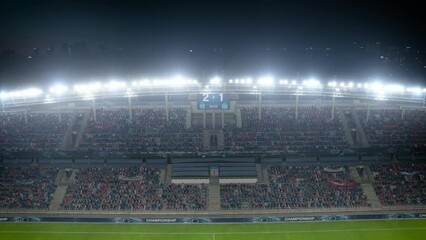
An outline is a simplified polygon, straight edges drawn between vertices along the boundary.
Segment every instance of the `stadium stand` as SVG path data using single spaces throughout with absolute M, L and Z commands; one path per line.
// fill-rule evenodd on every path
M 12 152 L 35 152 L 37 151 L 42 152 L 46 151 L 50 152 L 54 152 L 59 150 L 61 142 L 69 124 L 73 113 L 61 113 L 61 120 L 60 122 L 58 113 L 46 112 L 34 112 L 27 115 L 27 122 L 25 119 L 25 113 L 4 113 L 0 114 L 0 150 Z
M 225 184 L 221 185 L 221 207 L 224 209 L 286 209 L 309 208 L 348 207 L 358 207 L 369 206 L 366 196 L 363 193 L 361 187 L 352 178 L 347 167 L 331 166 L 317 166 L 308 165 L 304 166 L 272 166 L 268 167 L 269 177 L 269 184 Z
M 0 208 L 15 209 L 48 209 L 50 203 L 56 188 L 54 181 L 60 169 L 49 167 L 0 167 Z
M 160 183 L 160 175 L 158 169 L 142 167 L 136 168 L 91 168 L 83 169 L 76 175 L 76 179 L 68 188 L 63 201 L 61 205 L 61 209 L 68 210 L 202 210 L 207 208 L 207 186 L 200 184 L 172 184 Z
M 208 182 L 214 179 L 217 183 L 215 195 L 220 199 L 212 210 L 221 210 L 255 209 L 349 208 L 370 206 L 363 192 L 373 193 L 376 202 L 385 206 L 426 205 L 424 186 L 425 164 L 418 163 L 426 159 L 423 153 L 426 148 L 426 112 L 422 110 L 385 108 L 360 109 L 343 112 L 350 128 L 360 127 L 365 133 L 362 143 L 350 149 L 358 152 L 350 154 L 346 132 L 337 114 L 331 119 L 331 106 L 299 106 L 297 120 L 295 107 L 283 106 L 277 107 L 263 106 L 259 121 L 259 107 L 238 106 L 241 124 L 237 124 L 237 115 L 228 115 L 233 121 L 225 121 L 224 129 L 214 129 L 214 134 L 224 140 L 225 149 L 205 150 L 203 145 L 207 142 L 209 128 L 205 131 L 201 128 L 203 115 L 198 112 L 198 118 L 192 123 L 186 119 L 190 115 L 186 108 L 170 108 L 168 122 L 166 110 L 162 108 L 132 108 L 132 118 L 127 108 L 98 108 L 94 114 L 86 110 L 76 125 L 76 114 L 64 111 L 59 119 L 57 111 L 0 113 L 1 208 L 26 209 L 48 209 L 56 188 L 54 181 L 59 170 L 48 167 L 26 167 L 31 164 L 41 166 L 70 167 L 80 170 L 66 192 L 60 210 L 209 210 L 209 188 L 202 184 L 171 184 L 172 180 L 197 180 L 201 178 Z M 353 165 L 357 162 L 371 164 L 374 180 L 365 175 L 356 181 L 371 186 L 367 191 L 352 179 L 349 169 L 341 165 Z M 77 132 L 82 137 L 77 145 L 69 146 L 70 154 L 59 154 L 67 132 Z M 248 179 L 259 183 L 233 183 L 219 184 L 219 179 Z M 396 151 L 389 155 L 389 148 L 414 150 L 411 152 Z M 210 176 L 211 168 L 219 170 L 219 176 Z M 160 181 L 159 168 L 167 170 L 162 172 L 165 182 Z M 16 157 L 21 152 L 31 152 L 27 157 Z M 58 152 L 58 154 L 32 154 L 37 152 Z M 401 163 L 389 165 L 385 163 L 395 160 Z M 59 184 L 64 190 L 69 183 Z M 219 123 L 220 115 L 214 117 Z M 368 122 L 366 112 L 370 110 Z
M 79 146 L 79 150 L 85 152 L 114 152 L 135 153 L 150 152 L 154 153 L 161 152 L 196 152 L 202 148 L 202 134 L 200 129 L 185 129 L 185 123 L 186 111 L 181 108 L 170 109 L 170 120 L 167 121 L 165 109 L 161 108 L 156 109 L 133 109 L 133 116 L 131 121 L 128 109 L 116 109 L 112 110 L 100 109 L 96 109 L 96 122 L 92 113 L 82 141 Z
M 420 110 L 411 110 L 389 109 L 372 109 L 367 121 L 367 110 L 356 110 L 369 143 L 373 147 L 404 148 L 411 148 L 419 150 L 426 148 L 426 111 Z
M 374 164 L 370 166 L 371 170 L 374 175 L 374 180 L 373 185 L 381 204 L 389 206 L 396 205 L 413 205 L 426 204 L 425 176 L 426 172 L 426 165 L 422 163 L 395 163 L 390 165 L 378 164 Z
M 254 151 L 252 152 L 265 151 L 316 152 L 326 152 L 343 150 L 350 146 L 344 136 L 342 128 L 338 118 L 331 120 L 331 107 L 300 107 L 298 111 L 298 119 L 295 118 L 295 107 L 266 107 L 262 108 L 262 120 L 258 119 L 258 108 L 253 108 L 243 107 L 241 110 L 242 128 L 227 129 L 225 133 L 225 146 L 234 151 Z

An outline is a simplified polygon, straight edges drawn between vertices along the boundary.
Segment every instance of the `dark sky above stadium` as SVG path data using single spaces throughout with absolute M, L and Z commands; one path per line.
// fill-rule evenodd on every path
M 0 2 L 0 49 L 12 49 L 19 50 L 27 47 L 74 41 L 85 41 L 93 43 L 105 43 L 113 46 L 129 48 L 148 48 L 184 44 L 209 44 L 227 47 L 256 44 L 265 45 L 285 44 L 290 45 L 326 45 L 357 41 L 377 41 L 420 46 L 425 44 L 425 31 L 423 26 L 425 18 L 418 1 L 369 1 L 365 0 L 349 1 L 322 0 L 298 1 L 157 1 L 102 0 L 96 1 L 70 0 L 42 1 L 4 0 Z
M 379 75 L 387 77 L 406 75 L 416 80 L 421 79 L 425 71 L 421 63 L 415 70 L 405 70 L 405 65 L 386 75 L 383 70 L 394 68 L 385 66 L 379 69 L 371 63 L 375 61 L 347 57 L 344 49 L 355 42 L 362 44 L 373 44 L 377 42 L 402 49 L 408 46 L 414 49 L 426 49 L 425 16 L 419 3 L 413 0 L 399 1 L 336 0 L 284 1 L 213 1 L 201 0 L 197 1 L 77 0 L 1 0 L 0 6 L 0 82 L 4 86 L 51 81 L 55 79 L 76 79 L 82 75 L 90 77 L 133 76 L 141 73 L 154 75 L 177 71 L 189 73 L 198 78 L 215 74 L 261 74 L 279 70 L 290 75 L 325 73 L 332 76 L 338 76 L 362 73 L 366 76 Z M 60 56 L 62 43 L 75 45 L 77 41 L 86 43 L 91 53 L 96 53 L 103 44 L 110 52 L 125 50 L 123 56 L 112 55 L 108 58 L 97 57 L 76 59 L 72 62 L 61 58 L 41 59 L 25 59 L 34 53 L 33 49 L 38 48 L 42 56 L 47 56 L 46 49 L 54 45 L 56 54 Z M 293 49 L 310 48 L 333 48 L 334 57 L 326 63 L 321 59 L 308 59 L 298 52 L 289 53 Z M 21 58 L 13 60 L 7 58 L 8 51 L 12 51 Z M 211 49 L 225 49 L 220 55 L 213 56 Z M 289 49 L 287 55 L 279 53 L 283 49 Z M 265 52 L 270 49 L 270 54 Z

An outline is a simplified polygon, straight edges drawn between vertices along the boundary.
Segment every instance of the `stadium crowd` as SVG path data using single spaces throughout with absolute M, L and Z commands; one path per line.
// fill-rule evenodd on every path
M 59 171 L 57 168 L 45 167 L 0 167 L 0 208 L 17 209 L 48 209 L 50 203 L 56 190 L 55 179 Z
M 374 179 L 373 186 L 382 205 L 409 205 L 426 204 L 426 191 L 425 187 L 426 179 L 425 180 L 426 172 L 426 165 L 421 163 L 395 163 L 391 165 L 386 165 L 374 164 L 370 166 L 371 170 L 374 175 Z
M 34 112 L 27 114 L 27 121 L 24 119 L 26 118 L 25 113 L 4 113 L 0 114 L 0 150 L 12 152 L 21 152 L 47 151 L 51 152 L 59 150 L 64 135 L 71 120 L 72 113 L 66 112 L 61 114 L 61 122 L 58 113 L 46 112 Z
M 426 111 L 422 110 L 411 110 L 389 109 L 375 109 L 371 110 L 367 121 L 367 110 L 357 110 L 357 114 L 366 136 L 369 143 L 372 147 L 408 148 L 415 148 L 419 150 L 426 148 Z
M 109 110 L 101 109 L 96 109 L 96 121 L 93 115 L 90 118 L 88 126 L 81 142 L 79 146 L 79 150 L 85 152 L 123 152 L 127 153 L 156 152 L 194 152 L 202 149 L 202 134 L 201 129 L 185 128 L 186 114 L 186 110 L 179 108 L 174 108 L 169 110 L 169 121 L 167 121 L 166 112 L 164 108 L 157 108 L 153 109 L 133 109 L 131 120 L 128 109 L 113 109 Z
M 225 130 L 225 146 L 234 151 L 282 151 L 305 152 L 324 152 L 337 151 L 348 148 L 349 145 L 345 138 L 341 125 L 337 116 L 332 120 L 331 117 L 331 107 L 300 107 L 298 110 L 298 119 L 295 118 L 296 111 L 294 107 L 264 107 L 261 112 L 262 118 L 259 120 L 258 108 L 249 108 L 243 107 L 241 110 L 242 128 Z
M 207 205 L 207 186 L 203 185 L 187 184 L 170 184 L 160 183 L 160 173 L 157 169 L 141 167 L 139 168 L 91 168 L 83 169 L 77 174 L 75 180 L 68 188 L 60 209 L 69 210 L 199 210 L 206 209 Z
M 357 207 L 370 206 L 365 195 L 364 195 L 360 186 L 354 182 L 347 168 L 334 166 L 329 167 L 307 166 L 289 166 L 285 167 L 275 166 L 268 167 L 269 179 L 269 184 L 227 184 L 221 185 L 221 207 L 224 209 L 284 209 L 307 208 L 342 207 Z

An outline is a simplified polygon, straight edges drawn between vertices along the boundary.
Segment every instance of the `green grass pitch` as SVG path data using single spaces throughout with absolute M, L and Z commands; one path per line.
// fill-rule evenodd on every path
M 400 240 L 404 239 L 415 240 L 426 240 L 426 220 L 411 220 L 379 220 L 357 221 L 317 222 L 240 224 L 139 224 L 63 223 L 0 223 L 0 240 L 7 240 L 42 240 L 80 240 L 84 239 L 97 240 L 121 240 L 125 239 L 162 240 L 189 240 L 193 239 L 202 240 L 258 240 L 262 239 L 273 240 L 279 239 L 298 240 L 306 240 L 310 239 L 321 240 L 370 240 Z

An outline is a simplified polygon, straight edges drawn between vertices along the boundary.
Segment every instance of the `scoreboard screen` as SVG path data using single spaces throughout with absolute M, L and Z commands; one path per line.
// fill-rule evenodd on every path
M 229 101 L 229 97 L 227 94 L 221 93 L 204 93 L 198 95 L 198 101 L 197 103 L 198 109 L 203 110 L 227 110 L 230 108 Z

